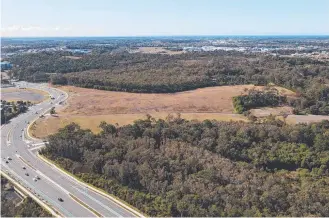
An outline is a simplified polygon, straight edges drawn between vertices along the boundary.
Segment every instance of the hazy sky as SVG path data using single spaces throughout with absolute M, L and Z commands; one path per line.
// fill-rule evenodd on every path
M 329 0 L 1 0 L 1 36 L 131 36 L 154 35 L 235 35 L 284 34 L 329 34 Z

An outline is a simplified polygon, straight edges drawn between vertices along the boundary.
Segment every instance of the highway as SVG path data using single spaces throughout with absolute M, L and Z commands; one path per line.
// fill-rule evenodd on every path
M 114 201 L 96 192 L 69 176 L 63 173 L 59 170 L 43 161 L 36 156 L 38 149 L 43 146 L 43 142 L 39 140 L 35 140 L 28 138 L 26 133 L 28 125 L 52 107 L 60 107 L 59 103 L 67 98 L 66 93 L 50 87 L 46 84 L 37 84 L 22 82 L 18 82 L 19 87 L 28 87 L 47 91 L 54 99 L 50 99 L 29 108 L 28 112 L 22 114 L 12 119 L 6 124 L 1 126 L 1 170 L 8 174 L 19 183 L 33 192 L 39 199 L 48 204 L 62 216 L 67 217 L 135 217 L 137 213 L 133 213 L 129 210 L 120 205 Z M 38 175 L 41 179 L 36 181 L 33 178 Z M 58 199 L 62 197 L 63 203 Z

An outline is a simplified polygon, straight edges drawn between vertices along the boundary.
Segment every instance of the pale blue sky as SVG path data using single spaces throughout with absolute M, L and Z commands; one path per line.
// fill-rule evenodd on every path
M 329 34 L 329 0 L 1 0 L 1 36 L 131 36 L 154 35 L 259 35 L 268 34 L 272 35 L 289 34 Z

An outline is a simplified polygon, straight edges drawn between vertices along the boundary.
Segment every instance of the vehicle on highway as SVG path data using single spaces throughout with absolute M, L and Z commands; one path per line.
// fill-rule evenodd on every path
M 7 156 L 7 160 L 12 160 L 12 158 L 8 157 Z
M 24 166 L 21 168 L 24 170 L 27 168 Z
M 35 181 L 37 181 L 37 179 L 35 178 L 32 179 Z
M 40 177 L 39 176 L 35 176 L 36 179 L 39 180 L 40 180 Z
M 24 174 L 27 176 L 29 176 L 29 174 L 27 173 Z
M 6 163 L 9 163 L 7 160 Z
M 57 199 L 61 202 L 65 201 L 61 198 L 59 198 Z

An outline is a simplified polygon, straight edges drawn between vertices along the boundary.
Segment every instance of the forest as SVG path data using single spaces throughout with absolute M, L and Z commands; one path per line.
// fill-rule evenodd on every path
M 253 108 L 261 107 L 265 107 L 269 106 L 273 107 L 275 106 L 279 106 L 286 102 L 286 97 L 284 96 L 279 95 L 278 91 L 275 89 L 266 90 L 262 91 L 261 91 L 253 89 L 247 91 L 249 92 L 245 95 L 237 96 L 233 97 L 233 104 L 235 112 L 240 113 L 240 114 Z
M 65 85 L 72 85 L 81 87 L 115 91 L 139 92 L 148 93 L 170 93 L 211 86 L 247 84 L 264 85 L 271 83 L 296 91 L 300 97 L 287 102 L 294 107 L 297 114 L 314 114 L 329 115 L 329 62 L 314 60 L 306 58 L 295 58 L 268 56 L 260 54 L 246 54 L 235 52 L 218 51 L 214 52 L 191 52 L 178 55 L 148 54 L 139 53 L 131 54 L 127 52 L 100 52 L 94 50 L 92 54 L 82 56 L 78 59 L 67 58 L 72 54 L 68 52 L 44 52 L 33 54 L 25 54 L 14 56 L 9 59 L 15 66 L 11 73 L 19 79 L 37 82 L 50 81 L 54 84 Z
M 32 198 L 28 197 L 23 200 L 23 202 L 18 205 L 15 205 L 12 199 L 12 194 L 14 190 L 12 186 L 7 179 L 1 176 L 1 217 L 51 217 L 51 214 L 36 203 Z
M 24 101 L 10 102 L 3 100 L 1 100 L 2 109 L 1 112 L 1 124 L 3 124 L 9 121 L 14 117 L 18 116 L 19 114 L 24 113 L 28 110 L 28 107 L 32 105 L 32 103 L 28 101 Z
M 78 125 L 73 123 L 59 130 L 59 132 L 49 137 L 49 142 L 41 153 L 81 179 L 118 197 L 150 216 L 255 216 L 329 216 L 329 121 L 311 124 L 287 125 L 283 122 L 270 117 L 262 124 L 240 122 L 198 121 L 188 121 L 177 117 L 169 116 L 164 120 L 157 120 L 149 116 L 145 119 L 136 121 L 132 124 L 120 127 L 103 122 L 99 125 L 102 130 L 98 135 L 88 130 L 81 129 Z

